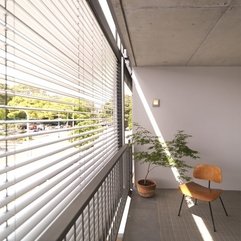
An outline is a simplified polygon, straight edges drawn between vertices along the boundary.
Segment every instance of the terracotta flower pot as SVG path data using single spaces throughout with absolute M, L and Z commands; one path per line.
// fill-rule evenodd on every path
M 140 196 L 145 197 L 153 197 L 155 193 L 156 185 L 156 183 L 154 181 L 150 180 L 147 179 L 145 184 L 144 182 L 144 179 L 142 179 L 137 182 L 137 189 Z

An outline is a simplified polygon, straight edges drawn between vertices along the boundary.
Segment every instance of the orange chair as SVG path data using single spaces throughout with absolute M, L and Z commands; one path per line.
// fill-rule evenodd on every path
M 197 204 L 197 200 L 204 201 L 208 202 L 213 225 L 214 232 L 216 232 L 216 230 L 212 211 L 211 202 L 219 198 L 225 212 L 226 216 L 228 216 L 228 215 L 221 197 L 222 190 L 218 189 L 211 189 L 210 186 L 211 181 L 218 183 L 221 183 L 222 179 L 222 173 L 221 169 L 217 166 L 214 165 L 200 164 L 194 168 L 193 175 L 194 178 L 206 180 L 208 181 L 208 187 L 205 187 L 192 181 L 189 182 L 184 184 L 179 185 L 180 190 L 183 194 L 178 214 L 179 217 L 180 215 L 183 202 L 185 196 L 191 197 L 191 198 L 195 199 L 195 205 Z

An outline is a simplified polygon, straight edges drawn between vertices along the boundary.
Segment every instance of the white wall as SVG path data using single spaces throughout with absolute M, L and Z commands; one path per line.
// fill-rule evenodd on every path
M 241 67 L 178 67 L 172 68 L 150 67 L 134 68 L 133 110 L 133 120 L 152 131 L 159 129 L 166 140 L 170 139 L 177 130 L 185 130 L 185 132 L 193 136 L 190 140 L 190 146 L 200 152 L 200 159 L 193 162 L 195 163 L 210 163 L 220 165 L 223 170 L 223 182 L 220 187 L 229 190 L 241 190 Z M 158 186 L 162 188 L 177 188 L 177 183 L 170 169 L 157 167 L 150 176 L 157 181 Z M 144 166 L 137 164 L 136 169 L 136 179 L 143 177 L 143 170 Z M 160 107 L 152 107 L 152 98 L 160 98 Z M 148 107 L 143 107 L 146 99 Z M 153 114 L 154 121 L 149 120 Z M 144 97 L 139 93 L 143 91 Z M 155 129 L 155 121 L 158 125 Z M 147 113 L 149 108 L 151 113 Z M 141 91 L 137 89 L 140 86 Z

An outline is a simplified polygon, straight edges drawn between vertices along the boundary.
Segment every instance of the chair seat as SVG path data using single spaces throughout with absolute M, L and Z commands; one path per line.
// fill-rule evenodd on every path
M 221 195 L 222 191 L 223 190 L 217 189 L 210 189 L 194 182 L 190 182 L 183 184 L 179 185 L 179 187 L 182 193 L 187 196 L 203 201 L 207 201 L 208 202 L 216 200 Z

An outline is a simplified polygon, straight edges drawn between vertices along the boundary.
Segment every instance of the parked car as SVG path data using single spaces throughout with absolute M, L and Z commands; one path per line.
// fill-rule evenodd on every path
M 36 131 L 37 129 L 37 124 L 35 123 L 30 123 L 29 126 L 29 130 L 33 130 Z
M 45 129 L 45 125 L 41 123 L 40 122 L 37 126 L 37 130 L 40 131 L 46 130 Z

